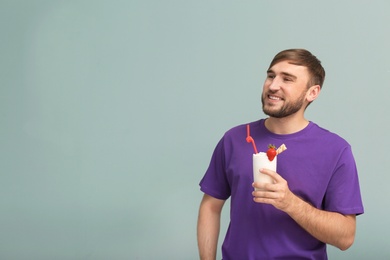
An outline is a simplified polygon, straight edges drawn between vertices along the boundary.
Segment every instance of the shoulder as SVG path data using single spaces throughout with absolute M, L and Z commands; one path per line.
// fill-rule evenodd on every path
M 309 142 L 312 148 L 307 148 L 310 150 L 315 149 L 320 152 L 323 157 L 326 154 L 330 154 L 336 158 L 339 158 L 348 155 L 348 157 L 352 157 L 352 148 L 348 141 L 339 135 L 329 130 L 319 126 L 313 123 L 312 131 L 310 131 L 309 138 L 313 142 Z
M 321 139 L 321 141 L 327 143 L 332 144 L 336 144 L 346 146 L 350 146 L 347 140 L 344 139 L 344 138 L 337 134 L 331 131 L 320 126 L 315 123 L 311 122 L 311 135 L 315 136 Z

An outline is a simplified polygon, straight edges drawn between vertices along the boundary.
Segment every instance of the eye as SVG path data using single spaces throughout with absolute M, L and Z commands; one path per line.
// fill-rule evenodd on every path
M 282 79 L 285 80 L 283 81 L 289 82 L 293 81 L 293 79 L 289 77 L 286 77 Z
M 268 74 L 267 77 L 269 79 L 274 79 L 275 77 L 276 76 L 272 74 Z

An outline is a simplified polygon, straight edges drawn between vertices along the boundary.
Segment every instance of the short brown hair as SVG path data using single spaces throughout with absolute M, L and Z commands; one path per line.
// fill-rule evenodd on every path
M 325 71 L 321 64 L 321 61 L 317 59 L 318 58 L 308 51 L 304 49 L 288 49 L 278 53 L 271 62 L 269 69 L 277 63 L 284 61 L 289 61 L 289 63 L 296 65 L 308 67 L 307 68 L 311 77 L 308 83 L 308 88 L 314 85 L 318 85 L 322 88 L 323 83 L 325 79 Z

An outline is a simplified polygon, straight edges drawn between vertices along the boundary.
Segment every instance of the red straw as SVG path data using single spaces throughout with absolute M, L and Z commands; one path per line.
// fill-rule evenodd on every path
M 258 153 L 254 140 L 250 135 L 250 127 L 248 123 L 247 128 L 247 136 L 246 140 L 248 143 L 252 143 L 255 153 L 256 154 Z

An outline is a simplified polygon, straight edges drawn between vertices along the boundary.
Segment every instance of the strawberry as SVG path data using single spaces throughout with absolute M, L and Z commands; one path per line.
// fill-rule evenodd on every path
M 272 161 L 273 161 L 273 160 L 276 156 L 277 155 L 276 148 L 275 146 L 270 144 L 269 146 L 268 144 L 268 149 L 266 153 L 269 160 Z

